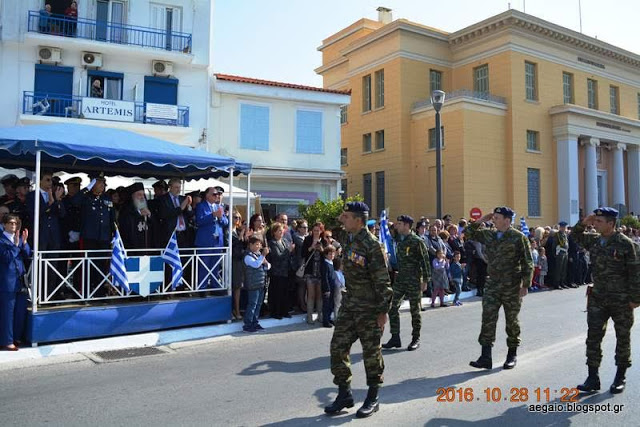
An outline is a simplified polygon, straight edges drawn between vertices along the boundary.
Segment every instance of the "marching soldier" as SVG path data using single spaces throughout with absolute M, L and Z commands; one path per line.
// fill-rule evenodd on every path
M 637 245 L 622 233 L 616 230 L 617 210 L 607 207 L 598 209 L 575 225 L 572 233 L 577 242 L 590 252 L 594 284 L 588 300 L 587 311 L 588 334 L 586 341 L 586 349 L 588 376 L 584 383 L 577 386 L 578 390 L 585 392 L 592 392 L 600 389 L 600 381 L 598 372 L 602 357 L 601 342 L 604 337 L 609 317 L 613 320 L 616 336 L 615 362 L 617 366 L 617 373 L 609 391 L 615 394 L 624 392 L 626 381 L 625 377 L 627 368 L 631 366 L 631 338 L 630 333 L 634 320 L 634 309 L 640 305 L 640 256 Z M 590 225 L 594 226 L 597 233 L 586 233 L 585 228 Z
M 406 295 L 409 299 L 412 322 L 412 341 L 406 350 L 413 351 L 420 347 L 421 316 L 420 311 L 420 305 L 422 290 L 422 283 L 429 282 L 431 274 L 428 251 L 424 241 L 411 230 L 413 223 L 413 218 L 407 215 L 402 215 L 397 218 L 395 225 L 397 232 L 396 239 L 396 255 L 398 267 L 398 272 L 393 287 L 393 301 L 389 312 L 391 339 L 381 347 L 386 349 L 401 348 L 399 308 Z
M 534 268 L 529 240 L 522 233 L 512 227 L 514 213 L 509 207 L 497 207 L 493 211 L 467 227 L 465 234 L 468 239 L 480 242 L 486 246 L 486 252 L 488 259 L 488 272 L 490 277 L 486 284 L 482 304 L 482 326 L 478 341 L 482 347 L 482 353 L 478 360 L 470 362 L 471 366 L 477 368 L 492 369 L 491 348 L 495 340 L 496 328 L 500 306 L 504 307 L 506 326 L 508 353 L 506 360 L 503 365 L 503 369 L 511 369 L 516 366 L 517 358 L 517 348 L 520 343 L 520 329 L 518 317 L 523 298 L 531 285 Z M 482 223 L 493 220 L 496 229 L 479 229 Z
M 334 383 L 339 386 L 339 392 L 334 402 L 325 408 L 326 414 L 335 414 L 345 408 L 353 407 L 354 402 L 350 386 L 352 378 L 349 355 L 352 344 L 359 339 L 363 349 L 363 356 L 369 390 L 365 401 L 355 416 L 362 418 L 370 416 L 379 409 L 378 390 L 383 381 L 384 364 L 380 347 L 380 341 L 390 305 L 393 292 L 390 286 L 390 280 L 382 248 L 379 242 L 366 228 L 369 211 L 368 205 L 361 202 L 350 202 L 345 205 L 344 211 L 339 218 L 349 235 L 346 243 L 343 247 L 343 261 L 346 291 L 336 323 L 330 347 L 331 361 L 331 371 L 334 376 Z

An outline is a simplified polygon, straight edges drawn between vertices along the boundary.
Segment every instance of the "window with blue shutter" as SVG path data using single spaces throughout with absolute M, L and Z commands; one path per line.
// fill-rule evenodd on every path
M 269 107 L 249 104 L 241 104 L 240 111 L 240 148 L 247 149 L 265 151 L 269 151 Z
M 296 115 L 296 153 L 317 154 L 322 154 L 323 152 L 322 124 L 323 115 L 321 111 L 297 110 Z
M 528 217 L 541 217 L 540 185 L 540 169 L 527 168 L 527 173 L 528 199 Z

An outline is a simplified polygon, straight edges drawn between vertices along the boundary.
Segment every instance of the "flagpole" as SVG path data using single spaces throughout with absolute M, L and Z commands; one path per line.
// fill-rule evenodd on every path
M 228 286 L 227 293 L 230 297 L 232 294 L 231 278 L 232 258 L 232 229 L 231 218 L 233 218 L 233 192 L 234 170 L 232 167 L 230 170 L 229 187 L 230 199 L 229 197 L 228 232 L 228 251 L 226 263 L 227 267 L 227 271 L 225 275 L 225 286 Z

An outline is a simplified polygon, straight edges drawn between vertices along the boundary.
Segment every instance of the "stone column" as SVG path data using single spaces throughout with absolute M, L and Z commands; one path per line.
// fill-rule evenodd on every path
M 585 198 L 584 205 L 585 210 L 583 214 L 588 215 L 594 210 L 598 208 L 597 164 L 596 148 L 601 144 L 598 138 L 588 138 L 581 141 L 585 150 L 585 175 L 584 196 Z
M 565 221 L 571 224 L 575 224 L 579 218 L 579 204 L 578 139 L 578 135 L 574 134 L 565 134 L 556 136 L 557 149 L 558 207 L 558 216 L 557 221 Z
M 612 169 L 613 181 L 613 186 L 612 203 L 614 206 L 619 204 L 626 205 L 625 194 L 625 182 L 624 178 L 625 176 L 623 156 L 623 152 L 626 148 L 626 144 L 617 143 L 612 145 L 613 161 Z
M 628 170 L 628 182 L 630 190 L 629 195 L 629 211 L 634 213 L 636 215 L 640 215 L 640 145 L 630 145 L 627 150 Z

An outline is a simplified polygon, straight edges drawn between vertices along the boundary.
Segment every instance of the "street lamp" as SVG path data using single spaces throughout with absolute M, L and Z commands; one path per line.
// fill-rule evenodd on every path
M 442 168 L 441 161 L 442 139 L 440 111 L 444 103 L 446 94 L 441 90 L 434 90 L 431 96 L 431 103 L 436 113 L 435 118 L 436 153 L 436 205 L 437 217 L 438 219 L 442 218 Z

